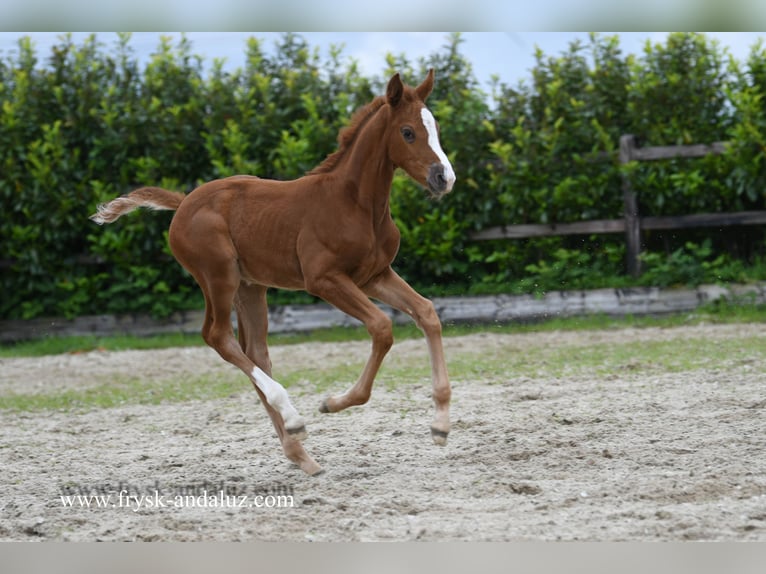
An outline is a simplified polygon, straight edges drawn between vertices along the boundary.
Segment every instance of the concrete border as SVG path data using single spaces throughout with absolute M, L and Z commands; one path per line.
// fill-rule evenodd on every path
M 444 323 L 495 323 L 536 321 L 549 318 L 602 314 L 611 316 L 654 315 L 692 311 L 701 305 L 721 299 L 738 300 L 761 304 L 766 302 L 766 282 L 749 285 L 705 285 L 692 289 L 664 289 L 656 288 L 604 289 L 581 291 L 554 291 L 541 296 L 527 295 L 496 295 L 434 298 L 433 302 Z M 143 336 L 172 332 L 199 333 L 204 315 L 203 311 L 178 312 L 165 319 L 154 319 L 145 315 L 108 315 L 84 316 L 73 319 L 58 318 L 0 321 L 0 343 L 43 338 L 50 336 L 68 336 L 128 334 Z M 321 328 L 339 326 L 357 326 L 359 322 L 326 304 L 274 306 L 270 308 L 270 332 L 277 333 L 310 331 Z M 399 312 L 381 305 L 395 323 L 406 323 L 411 319 Z

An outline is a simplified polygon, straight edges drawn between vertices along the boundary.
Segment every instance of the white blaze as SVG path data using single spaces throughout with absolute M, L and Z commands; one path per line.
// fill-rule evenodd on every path
M 284 420 L 287 429 L 296 429 L 304 426 L 303 420 L 295 408 L 290 401 L 287 392 L 281 384 L 274 380 L 258 367 L 254 367 L 252 375 L 258 388 L 262 391 L 270 405 L 279 412 Z
M 444 169 L 444 176 L 447 182 L 446 192 L 451 190 L 456 179 L 454 171 L 446 155 L 442 149 L 440 144 L 435 120 L 429 109 L 424 106 L 421 110 L 421 116 L 428 135 L 428 144 L 437 156 Z

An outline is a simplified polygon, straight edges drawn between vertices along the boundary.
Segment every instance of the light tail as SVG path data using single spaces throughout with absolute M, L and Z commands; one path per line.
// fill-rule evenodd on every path
M 112 222 L 124 215 L 138 208 L 143 207 L 155 210 L 176 210 L 185 197 L 184 194 L 156 187 L 143 187 L 106 203 L 98 205 L 96 213 L 90 216 L 91 220 L 101 225 Z

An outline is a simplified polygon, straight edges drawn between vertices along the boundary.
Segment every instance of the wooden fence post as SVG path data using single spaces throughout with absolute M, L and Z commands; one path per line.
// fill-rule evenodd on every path
M 626 260 L 628 273 L 635 278 L 641 274 L 640 255 L 641 248 L 640 221 L 637 198 L 629 177 L 623 173 L 622 178 L 622 186 L 624 205 L 624 213 L 626 240 Z M 623 166 L 634 158 L 635 142 L 635 136 L 627 134 L 620 137 L 619 156 L 619 162 Z

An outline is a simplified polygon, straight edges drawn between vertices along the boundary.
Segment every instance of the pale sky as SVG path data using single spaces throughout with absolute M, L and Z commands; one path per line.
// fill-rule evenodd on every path
M 462 52 L 472 64 L 476 78 L 486 86 L 494 74 L 507 84 L 515 85 L 521 80 L 529 81 L 534 62 L 534 46 L 539 46 L 547 56 L 555 56 L 565 50 L 574 39 L 578 38 L 587 44 L 589 35 L 585 32 L 465 32 Z M 437 51 L 447 41 L 447 34 L 442 32 L 301 32 L 311 47 L 319 47 L 325 57 L 331 44 L 344 45 L 342 57 L 356 59 L 365 75 L 379 75 L 385 69 L 385 53 L 405 54 L 411 62 Z M 192 43 L 192 50 L 210 64 L 214 58 L 224 58 L 231 68 L 242 66 L 244 62 L 246 39 L 251 36 L 262 38 L 266 49 L 271 49 L 281 36 L 276 32 L 187 32 L 186 36 Z M 31 36 L 40 58 L 44 60 L 53 45 L 59 42 L 60 32 L 0 32 L 0 59 L 16 49 L 17 40 L 23 35 Z M 766 38 L 766 33 L 752 32 L 707 32 L 709 36 L 715 38 L 739 60 L 744 61 L 759 38 Z M 667 32 L 620 32 L 620 45 L 624 53 L 640 53 L 646 41 L 664 42 Z M 179 38 L 179 32 L 134 32 L 130 42 L 140 59 L 147 58 L 157 48 L 161 34 Z M 96 33 L 99 40 L 108 46 L 116 42 L 116 32 Z M 72 31 L 73 40 L 78 44 L 89 33 Z

